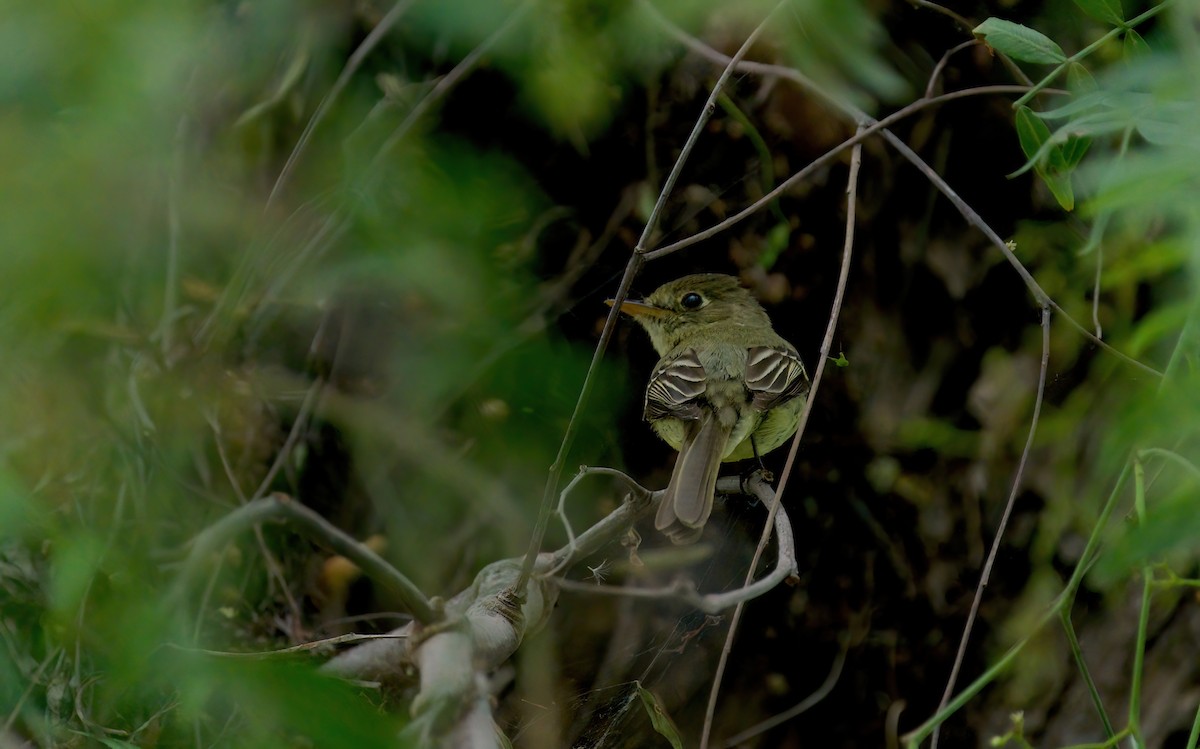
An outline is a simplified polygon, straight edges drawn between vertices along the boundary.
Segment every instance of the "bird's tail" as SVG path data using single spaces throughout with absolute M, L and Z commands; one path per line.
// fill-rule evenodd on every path
M 733 424 L 726 426 L 716 413 L 707 409 L 699 421 L 689 422 L 671 478 L 658 510 L 655 523 L 657 529 L 663 532 L 676 544 L 690 544 L 698 539 L 711 512 L 719 469 Z

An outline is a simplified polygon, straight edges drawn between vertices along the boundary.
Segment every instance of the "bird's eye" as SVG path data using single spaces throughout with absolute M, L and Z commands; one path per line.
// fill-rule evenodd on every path
M 699 293 L 691 292 L 686 294 L 681 298 L 680 303 L 685 309 L 698 309 L 703 303 L 703 299 Z

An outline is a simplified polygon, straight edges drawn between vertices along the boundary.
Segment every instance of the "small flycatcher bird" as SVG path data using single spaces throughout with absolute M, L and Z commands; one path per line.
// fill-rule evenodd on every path
M 641 301 L 626 300 L 619 306 L 646 330 L 660 358 L 645 393 L 644 417 L 662 439 L 680 452 L 656 519 L 656 526 L 678 545 L 697 541 L 711 512 L 720 463 L 760 456 L 778 447 L 794 434 L 809 390 L 809 379 L 795 348 L 775 332 L 764 309 L 733 276 L 698 273 L 665 284 Z

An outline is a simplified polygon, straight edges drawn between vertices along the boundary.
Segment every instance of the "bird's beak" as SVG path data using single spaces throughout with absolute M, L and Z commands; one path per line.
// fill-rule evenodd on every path
M 620 306 L 620 311 L 636 317 L 642 316 L 649 317 L 662 317 L 669 313 L 667 310 L 646 303 L 642 301 L 632 300 L 624 300 Z M 604 302 L 611 307 L 615 301 L 614 299 L 609 299 Z

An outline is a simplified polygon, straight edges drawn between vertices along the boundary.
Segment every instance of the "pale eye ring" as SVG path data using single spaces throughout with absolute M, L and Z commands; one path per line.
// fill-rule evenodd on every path
M 696 309 L 702 306 L 704 300 L 701 295 L 695 292 L 689 292 L 681 297 L 680 302 L 681 306 L 687 309 Z

